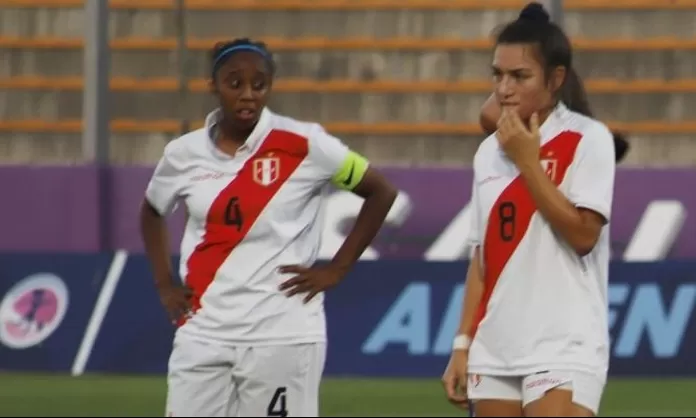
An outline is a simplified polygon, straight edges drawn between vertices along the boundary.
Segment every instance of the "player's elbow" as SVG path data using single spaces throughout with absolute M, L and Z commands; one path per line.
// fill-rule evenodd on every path
M 497 129 L 497 122 L 500 116 L 501 111 L 495 99 L 495 95 L 491 95 L 486 101 L 482 107 L 481 112 L 479 116 L 479 122 L 485 134 L 490 135 L 494 133 Z
M 591 228 L 582 228 L 577 231 L 569 242 L 574 251 L 581 257 L 583 257 L 587 255 L 593 251 L 599 239 L 599 233 L 595 231 Z
M 580 240 L 574 244 L 573 247 L 575 251 L 580 257 L 584 257 L 592 252 L 596 244 L 596 241 L 582 240 L 581 242 Z
M 398 191 L 395 186 L 388 182 L 387 181 L 381 191 L 385 199 L 392 203 L 395 201 L 398 195 Z
M 479 122 L 482 129 L 486 135 L 490 135 L 494 133 L 497 129 L 497 121 L 492 114 L 484 112 L 480 113 Z
M 396 199 L 398 191 L 379 171 L 369 167 L 362 180 L 353 191 L 358 195 L 364 198 L 384 202 L 390 207 Z
M 579 209 L 579 222 L 576 223 L 571 238 L 569 241 L 574 250 L 579 256 L 583 257 L 591 253 L 597 244 L 603 228 L 606 222 L 603 216 L 594 211 L 586 209 Z
M 384 205 L 390 209 L 393 205 L 398 195 L 398 191 L 390 182 L 386 182 L 382 184 L 372 193 L 372 197 L 380 202 L 383 202 Z

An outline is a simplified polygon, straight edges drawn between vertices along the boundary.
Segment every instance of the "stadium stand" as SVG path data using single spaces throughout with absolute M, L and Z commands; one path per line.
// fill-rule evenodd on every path
M 264 40 L 275 53 L 280 73 L 271 107 L 296 117 L 323 122 L 327 128 L 379 163 L 414 165 L 467 165 L 482 135 L 476 122 L 480 106 L 489 92 L 490 30 L 515 16 L 525 2 L 514 0 L 323 0 L 238 0 L 232 1 L 188 0 L 188 42 L 191 73 L 189 112 L 195 127 L 214 103 L 207 92 L 208 50 L 218 40 L 247 36 Z M 696 119 L 688 112 L 696 106 L 696 0 L 649 1 L 639 0 L 602 1 L 590 0 L 566 0 L 565 26 L 575 45 L 577 70 L 585 78 L 595 112 L 612 127 L 629 133 L 633 148 L 627 163 L 645 165 L 696 165 Z M 83 2 L 75 0 L 0 0 L 0 157 L 3 162 L 68 163 L 80 160 Z M 111 0 L 111 68 L 112 156 L 115 163 L 153 163 L 166 142 L 177 134 L 178 120 L 173 2 L 162 0 Z

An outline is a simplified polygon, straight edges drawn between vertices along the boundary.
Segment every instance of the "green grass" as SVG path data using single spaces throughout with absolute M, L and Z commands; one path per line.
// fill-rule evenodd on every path
M 164 416 L 165 381 L 163 376 L 118 376 L 92 375 L 75 378 L 59 375 L 31 374 L 0 374 L 0 416 Z M 322 388 L 322 416 L 461 416 L 465 414 L 447 404 L 438 380 L 404 380 L 336 378 L 326 378 Z M 606 389 L 601 415 L 606 416 L 696 416 L 696 380 L 660 379 L 634 379 L 626 380 L 612 379 Z

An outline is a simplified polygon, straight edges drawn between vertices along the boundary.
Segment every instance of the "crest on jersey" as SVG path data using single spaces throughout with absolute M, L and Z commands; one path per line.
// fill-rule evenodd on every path
M 264 186 L 268 186 L 273 183 L 279 178 L 280 166 L 280 159 L 277 157 L 263 157 L 254 160 L 253 165 L 253 178 L 256 183 Z
M 546 173 L 551 179 L 551 180 L 555 180 L 558 163 L 558 159 L 542 159 L 541 162 L 542 167 Z

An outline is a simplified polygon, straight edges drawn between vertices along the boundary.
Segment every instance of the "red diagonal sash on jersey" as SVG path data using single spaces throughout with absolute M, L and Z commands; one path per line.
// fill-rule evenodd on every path
M 525 235 L 537 207 L 521 176 L 517 176 L 502 192 L 493 206 L 489 215 L 483 250 L 484 260 L 484 289 L 481 301 L 478 307 L 470 335 L 474 335 L 478 326 L 485 316 L 487 307 L 497 282 L 505 266 L 516 250 Z M 577 147 L 582 137 L 578 132 L 564 131 L 541 147 L 540 152 L 541 162 L 555 184 L 560 185 L 569 167 L 573 161 Z
M 207 215 L 205 231 L 202 241 L 196 246 L 187 263 L 188 273 L 186 282 L 193 292 L 192 306 L 194 312 L 201 307 L 200 299 L 224 262 L 237 245 L 243 240 L 261 213 L 274 196 L 302 162 L 308 154 L 307 138 L 289 132 L 274 130 L 269 134 L 255 154 L 248 159 L 235 178 L 221 191 L 212 204 Z

